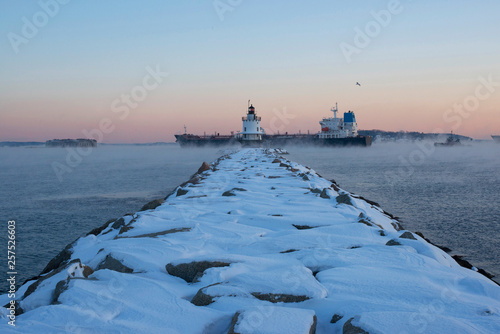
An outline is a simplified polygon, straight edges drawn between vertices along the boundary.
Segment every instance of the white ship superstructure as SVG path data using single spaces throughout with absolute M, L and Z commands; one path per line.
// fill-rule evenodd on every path
M 325 139 L 330 138 L 345 138 L 354 137 L 358 136 L 358 130 L 356 121 L 354 113 L 351 111 L 344 113 L 344 118 L 338 118 L 337 115 L 338 109 L 337 105 L 330 110 L 334 113 L 334 118 L 322 118 L 324 119 L 318 123 L 321 125 L 321 131 L 319 134 L 319 138 Z

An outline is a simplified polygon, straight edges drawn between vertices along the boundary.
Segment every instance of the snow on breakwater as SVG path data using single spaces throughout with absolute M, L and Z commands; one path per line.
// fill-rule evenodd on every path
M 500 288 L 478 273 L 461 267 L 448 255 L 411 232 L 401 231 L 397 222 L 375 205 L 348 193 L 308 168 L 286 160 L 273 152 L 260 149 L 245 149 L 224 156 L 211 165 L 204 165 L 192 179 L 177 188 L 167 199 L 152 203 L 139 212 L 108 223 L 74 242 L 52 261 L 41 276 L 23 285 L 16 294 L 19 310 L 15 328 L 6 324 L 7 309 L 3 309 L 2 332 L 44 333 L 83 332 L 200 333 L 316 333 L 346 332 L 360 328 L 371 333 L 412 333 L 425 332 L 500 333 Z M 1 306 L 9 302 L 7 294 L 0 297 Z

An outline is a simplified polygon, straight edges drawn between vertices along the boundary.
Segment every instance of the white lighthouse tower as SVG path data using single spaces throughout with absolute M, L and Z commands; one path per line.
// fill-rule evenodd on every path
M 253 142 L 262 142 L 262 136 L 264 132 L 260 125 L 261 117 L 257 116 L 255 112 L 255 108 L 250 104 L 246 117 L 242 117 L 243 125 L 243 130 L 240 134 L 241 141 L 244 143 L 249 144 Z

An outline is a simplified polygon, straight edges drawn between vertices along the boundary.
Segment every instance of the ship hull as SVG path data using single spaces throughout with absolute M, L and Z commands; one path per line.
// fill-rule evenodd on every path
M 495 142 L 500 144 L 500 135 L 493 135 L 491 136 Z
M 175 135 L 177 141 L 182 147 L 215 146 L 234 145 L 239 143 L 244 146 L 259 146 L 274 147 L 290 145 L 303 145 L 326 146 L 336 147 L 349 146 L 356 146 L 367 147 L 372 145 L 372 137 L 368 136 L 362 136 L 343 138 L 320 138 L 315 135 L 264 135 L 262 141 L 247 141 L 239 140 L 233 137 L 203 137 L 191 135 Z
M 372 142 L 372 137 L 368 136 L 357 136 L 359 137 L 337 138 L 326 138 L 328 139 L 316 138 L 314 140 L 315 145 L 329 146 L 359 146 L 366 147 L 371 146 Z
M 320 138 L 315 135 L 306 136 L 302 135 L 292 136 L 264 138 L 263 139 L 266 146 L 275 146 L 298 145 L 328 146 L 334 147 L 351 146 L 357 146 L 366 147 L 371 146 L 372 142 L 372 137 L 368 136 L 362 136 L 343 138 Z
M 176 141 L 182 147 L 189 147 L 212 146 L 221 146 L 234 145 L 239 143 L 234 137 L 226 136 L 203 137 L 199 136 L 185 135 L 175 135 Z
M 464 146 L 460 143 L 434 143 L 434 146 L 437 147 L 451 147 Z

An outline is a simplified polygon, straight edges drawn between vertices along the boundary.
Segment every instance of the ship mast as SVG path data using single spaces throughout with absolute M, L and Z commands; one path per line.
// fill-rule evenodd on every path
M 338 105 L 338 103 L 336 103 L 335 107 L 330 110 L 333 112 L 334 112 L 334 119 L 337 119 Z

